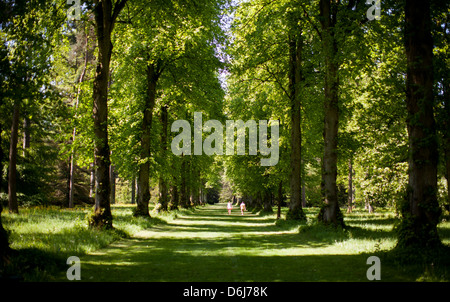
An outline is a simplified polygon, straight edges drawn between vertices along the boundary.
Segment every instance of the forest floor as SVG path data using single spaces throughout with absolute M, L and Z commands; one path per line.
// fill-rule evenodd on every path
M 396 219 L 391 211 L 372 214 L 360 211 L 345 215 L 348 229 L 333 229 L 314 222 L 317 209 L 305 208 L 309 221 L 305 223 L 293 223 L 282 220 L 277 221 L 275 215 L 258 215 L 247 212 L 242 216 L 237 206 L 229 216 L 225 204 L 216 204 L 197 208 L 192 211 L 185 211 L 166 223 L 161 223 L 139 231 L 129 238 L 119 240 L 105 247 L 81 256 L 81 281 L 171 281 L 192 282 L 203 281 L 237 282 L 256 281 L 261 282 L 284 281 L 368 281 L 367 272 L 371 265 L 367 263 L 368 257 L 375 255 L 381 260 L 381 281 L 448 281 L 450 270 L 447 264 L 426 263 L 406 265 L 388 253 L 395 245 L 396 241 L 393 229 Z M 442 241 L 448 245 L 450 241 L 450 222 L 444 222 L 440 227 Z

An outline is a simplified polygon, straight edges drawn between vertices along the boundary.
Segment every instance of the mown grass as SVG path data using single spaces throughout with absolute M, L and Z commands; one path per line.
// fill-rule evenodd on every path
M 9 234 L 10 247 L 15 251 L 10 263 L 0 271 L 0 275 L 18 277 L 28 281 L 51 281 L 58 272 L 67 268 L 65 261 L 71 255 L 81 256 L 105 247 L 115 241 L 133 236 L 137 232 L 149 228 L 154 225 L 166 223 L 175 217 L 176 213 L 158 215 L 149 219 L 132 217 L 132 206 L 112 206 L 114 230 L 96 230 L 88 227 L 87 216 L 92 209 L 84 207 L 78 207 L 74 209 L 63 209 L 56 207 L 39 207 L 21 208 L 19 214 L 2 213 L 2 220 L 5 228 Z
M 90 230 L 87 226 L 86 216 L 90 210 L 85 208 L 78 208 L 73 210 L 54 208 L 24 208 L 19 215 L 3 213 L 4 226 L 10 233 L 11 247 L 19 252 L 15 260 L 2 274 L 19 274 L 27 281 L 65 281 L 66 257 L 76 255 L 82 259 L 82 281 L 296 281 L 366 281 L 366 259 L 372 255 L 379 256 L 382 261 L 382 281 L 450 281 L 450 256 L 447 249 L 424 258 L 413 253 L 403 253 L 393 250 L 397 242 L 394 228 L 399 219 L 390 211 L 382 211 L 372 214 L 362 211 L 345 214 L 346 229 L 328 227 L 317 222 L 318 208 L 306 208 L 307 222 L 277 220 L 274 214 L 239 214 L 227 215 L 223 204 L 210 206 L 164 214 L 152 214 L 152 219 L 132 218 L 132 206 L 112 206 L 115 230 L 105 231 Z M 438 226 L 443 244 L 450 245 L 450 221 L 444 219 Z
M 387 209 L 379 209 L 376 213 L 370 214 L 360 209 L 344 216 L 346 227 L 343 229 L 326 226 L 316 222 L 317 209 L 311 208 L 307 214 L 308 219 L 307 223 L 300 223 L 284 221 L 276 222 L 285 227 L 290 224 L 292 228 L 297 230 L 303 241 L 326 243 L 327 248 L 320 253 L 325 254 L 327 249 L 331 254 L 366 255 L 375 255 L 382 259 L 384 274 L 383 281 L 417 281 L 446 282 L 450 281 L 450 220 L 448 215 L 443 216 L 438 226 L 438 230 L 443 246 L 436 250 L 420 250 L 414 249 L 400 250 L 396 247 L 397 241 L 396 227 L 400 222 L 399 216 Z M 347 264 L 352 265 L 351 261 Z
M 442 261 L 433 268 L 427 258 L 422 261 L 402 262 L 391 252 L 396 243 L 394 228 L 397 219 L 391 212 L 380 212 L 372 215 L 359 211 L 346 215 L 347 228 L 343 229 L 330 227 L 317 223 L 317 209 L 311 208 L 305 209 L 308 218 L 307 222 L 299 222 L 276 220 L 275 215 L 266 213 L 262 215 L 248 214 L 242 216 L 238 213 L 227 215 L 224 205 L 215 205 L 186 215 L 182 215 L 167 225 L 140 232 L 135 238 L 117 243 L 89 255 L 84 259 L 83 280 L 90 281 L 168 281 L 245 282 L 258 281 L 262 282 L 283 281 L 367 281 L 366 272 L 369 267 L 366 263 L 368 256 L 380 256 L 382 263 L 382 281 L 448 281 L 449 261 Z M 442 254 L 439 259 L 448 259 Z

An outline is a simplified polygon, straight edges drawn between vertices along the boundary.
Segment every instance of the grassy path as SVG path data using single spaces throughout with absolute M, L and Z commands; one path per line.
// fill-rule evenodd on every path
M 235 208 L 232 215 L 227 215 L 226 204 L 216 204 L 200 208 L 191 214 L 181 216 L 167 224 L 156 225 L 150 229 L 138 233 L 132 238 L 119 241 L 103 249 L 82 257 L 81 262 L 81 277 L 83 281 L 219 281 L 227 282 L 244 281 L 367 281 L 366 272 L 369 267 L 365 261 L 370 254 L 361 252 L 361 245 L 374 244 L 375 240 L 364 243 L 344 237 L 340 238 L 321 236 L 319 231 L 299 234 L 298 229 L 276 226 L 274 216 L 259 216 L 248 213 L 241 217 L 239 210 Z M 383 281 L 406 281 L 407 277 L 392 269 L 383 267 Z

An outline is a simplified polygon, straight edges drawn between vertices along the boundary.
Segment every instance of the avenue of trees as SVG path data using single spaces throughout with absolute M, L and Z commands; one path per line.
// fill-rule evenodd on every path
M 380 207 L 392 207 L 401 217 L 398 246 L 430 247 L 441 244 L 437 229 L 440 216 L 450 202 L 450 58 L 450 4 L 443 0 L 372 1 L 370 5 L 364 0 L 249 0 L 245 1 L 209 0 L 114 0 L 77 1 L 17 0 L 1 2 L 0 85 L 0 208 L 18 214 L 21 205 L 94 206 L 88 225 L 94 228 L 112 228 L 114 221 L 110 206 L 115 201 L 119 185 L 127 187 L 126 202 L 136 203 L 134 215 L 150 217 L 151 199 L 156 200 L 158 212 L 195 206 L 216 199 L 219 191 L 225 187 L 234 202 L 243 200 L 252 211 L 272 212 L 274 207 L 288 205 L 287 220 L 305 220 L 304 206 L 321 207 L 317 220 L 326 224 L 345 226 L 343 216 L 357 205 L 373 211 Z M 170 144 L 177 133 L 170 130 L 175 120 L 193 121 L 194 112 L 201 112 L 204 120 L 280 121 L 279 162 L 273 166 L 260 166 L 261 155 L 250 155 L 248 142 L 244 156 L 172 154 Z M 2 258 L 9 252 L 8 239 L 0 218 L 0 243 Z M 209 135 L 204 129 L 203 139 Z

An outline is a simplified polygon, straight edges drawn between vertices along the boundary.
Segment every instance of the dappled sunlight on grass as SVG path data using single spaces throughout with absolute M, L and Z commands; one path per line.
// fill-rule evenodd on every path
M 243 216 L 237 210 L 229 216 L 223 203 L 198 208 L 167 213 L 152 213 L 152 219 L 131 217 L 133 206 L 113 206 L 114 231 L 88 230 L 85 217 L 90 210 L 86 209 L 63 210 L 59 209 L 24 209 L 19 215 L 11 214 L 4 215 L 5 225 L 10 231 L 14 249 L 34 247 L 51 253 L 77 255 L 82 261 L 82 281 L 366 281 L 367 259 L 371 254 L 383 257 L 383 281 L 414 281 L 423 277 L 427 281 L 437 277 L 432 274 L 427 276 L 421 268 L 403 268 L 397 265 L 385 265 L 384 255 L 396 245 L 395 225 L 398 221 L 394 214 L 387 212 L 371 214 L 359 211 L 345 215 L 346 229 L 329 227 L 317 222 L 318 208 L 305 208 L 307 221 L 299 222 L 295 221 L 277 220 L 275 214 L 261 215 L 246 212 Z M 444 221 L 438 227 L 444 244 L 450 240 L 450 222 Z M 62 274 L 55 279 L 63 281 L 66 277 Z M 288 209 L 282 211 L 283 217 Z
M 93 281 L 111 280 L 116 281 L 130 280 L 137 281 L 367 281 L 366 274 L 367 266 L 365 262 L 368 256 L 392 249 L 396 243 L 393 227 L 396 218 L 387 212 L 372 216 L 363 212 L 345 215 L 347 228 L 343 230 L 325 226 L 316 222 L 317 209 L 307 209 L 308 222 L 292 222 L 275 219 L 275 215 L 260 216 L 247 213 L 243 216 L 226 214 L 224 204 L 219 204 L 198 209 L 194 212 L 178 215 L 166 225 L 156 225 L 135 234 L 134 238 L 121 241 L 110 246 L 103 255 L 94 253 L 86 259 L 88 273 Z M 412 277 L 399 272 L 395 268 L 383 267 L 385 280 L 410 281 Z

